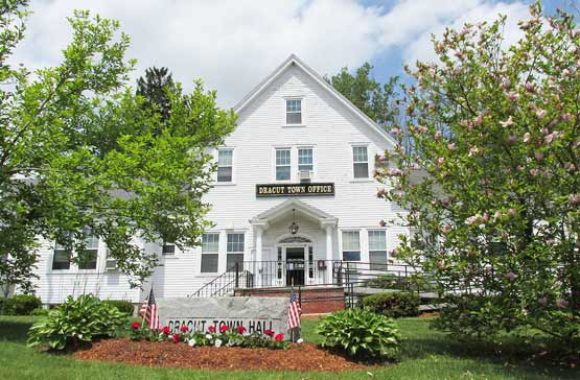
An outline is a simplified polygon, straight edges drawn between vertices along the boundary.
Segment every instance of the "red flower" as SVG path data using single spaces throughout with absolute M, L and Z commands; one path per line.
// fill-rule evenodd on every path
M 264 334 L 268 336 L 273 337 L 275 333 L 274 332 L 273 330 L 269 329 L 268 329 L 264 331 Z
M 166 334 L 164 335 L 169 335 L 171 332 L 171 328 L 169 326 L 165 326 L 161 329 L 161 333 Z
M 141 327 L 141 323 L 136 321 L 132 323 L 131 326 L 132 329 L 135 330 L 139 329 Z
M 226 325 L 221 325 L 220 328 L 220 332 L 223 333 L 227 332 L 229 329 L 230 328 Z
M 189 330 L 188 326 L 184 325 L 183 324 L 180 328 L 180 331 L 184 333 L 190 332 L 189 331 Z
M 237 332 L 240 334 L 244 334 L 247 330 L 244 326 L 238 326 L 237 328 Z
M 210 333 L 215 333 L 216 331 L 216 330 L 215 326 L 210 326 L 209 325 L 208 330 Z
M 179 343 L 180 339 L 180 335 L 178 334 L 173 334 L 172 337 L 173 342 L 175 343 Z
M 280 333 L 276 335 L 275 336 L 274 338 L 276 342 L 280 342 L 283 341 L 284 337 L 284 334 Z

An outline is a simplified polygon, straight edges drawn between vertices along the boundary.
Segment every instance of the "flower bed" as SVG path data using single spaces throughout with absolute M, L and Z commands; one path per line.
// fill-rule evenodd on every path
M 144 340 L 154 342 L 170 341 L 176 344 L 180 343 L 184 343 L 192 347 L 198 346 L 233 347 L 265 348 L 278 349 L 286 348 L 289 343 L 283 339 L 285 338 L 284 333 L 277 333 L 271 330 L 266 330 L 263 332 L 247 333 L 247 329 L 243 326 L 238 326 L 234 329 L 230 329 L 227 325 L 222 325 L 218 327 L 212 325 L 208 327 L 207 331 L 191 331 L 186 325 L 182 325 L 178 331 L 173 331 L 168 325 L 158 330 L 152 330 L 143 326 L 138 322 L 131 323 L 131 333 L 130 338 L 135 341 L 139 341 Z
M 288 344 L 284 350 L 264 348 L 259 348 L 200 346 L 191 347 L 186 344 L 177 344 L 167 340 L 161 342 L 143 340 L 137 341 L 126 339 L 108 339 L 95 342 L 90 349 L 74 352 L 73 357 L 83 360 L 94 360 L 151 366 L 185 368 L 208 369 L 285 371 L 339 371 L 369 368 L 355 363 L 341 356 L 335 355 L 312 344 Z

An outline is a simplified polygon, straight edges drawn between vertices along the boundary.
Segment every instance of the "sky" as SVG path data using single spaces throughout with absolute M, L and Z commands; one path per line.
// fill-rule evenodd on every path
M 259 0 L 31 0 L 26 38 L 16 50 L 12 60 L 33 69 L 56 65 L 62 60 L 62 50 L 70 39 L 71 31 L 66 19 L 76 9 L 86 9 L 105 17 L 119 20 L 123 31 L 132 39 L 127 56 L 138 60 L 133 80 L 142 75 L 148 66 L 167 66 L 175 78 L 190 90 L 194 79 L 203 79 L 206 88 L 217 90 L 219 105 L 230 108 L 293 52 L 321 74 L 334 74 L 344 67 L 355 69 L 367 61 L 374 65 L 374 77 L 383 82 L 391 76 L 403 74 L 402 65 L 418 60 L 427 61 L 435 59 L 430 44 L 431 34 L 439 35 L 447 27 L 460 28 L 464 23 L 496 19 L 499 13 L 509 16 L 504 33 L 508 42 L 516 41 L 519 35 L 517 21 L 528 17 L 529 0 Z M 557 6 L 576 12 L 580 7 L 580 0 L 546 0 L 545 9 L 551 14 Z

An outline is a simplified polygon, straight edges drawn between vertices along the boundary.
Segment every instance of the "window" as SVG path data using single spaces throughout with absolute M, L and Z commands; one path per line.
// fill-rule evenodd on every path
M 343 260 L 348 261 L 360 261 L 360 238 L 359 231 L 343 231 L 342 236 Z
M 175 254 L 175 245 L 172 243 L 167 243 L 164 243 L 162 247 L 162 255 L 165 256 L 170 256 Z
M 369 171 L 367 147 L 365 146 L 353 146 L 353 166 L 354 178 L 368 178 L 368 171 Z
M 276 180 L 290 180 L 291 168 L 291 151 L 287 147 L 282 149 L 276 149 Z
M 377 230 L 373 231 L 368 231 L 370 264 L 370 269 L 379 270 L 386 270 L 387 257 L 386 240 L 386 232 L 383 230 Z
M 313 171 L 313 149 L 311 148 L 299 148 L 298 151 L 298 170 L 301 171 Z
M 301 99 L 287 99 L 286 102 L 286 124 L 290 125 L 293 124 L 301 124 L 302 121 Z
M 244 255 L 244 233 L 231 233 L 227 235 L 227 263 L 226 265 L 227 271 L 235 271 L 235 264 L 238 263 L 242 264 Z
M 66 250 L 63 246 L 56 242 L 55 246 L 53 259 L 52 270 L 69 270 L 70 266 L 71 252 Z
M 233 153 L 233 149 L 218 149 L 218 167 L 217 182 L 232 182 Z
M 209 233 L 207 234 L 203 234 L 202 239 L 201 271 L 201 273 L 214 273 L 218 271 L 219 233 Z
M 85 251 L 79 254 L 78 263 L 78 268 L 83 270 L 88 269 L 96 269 L 97 265 L 98 245 L 98 237 L 91 235 L 85 239 Z

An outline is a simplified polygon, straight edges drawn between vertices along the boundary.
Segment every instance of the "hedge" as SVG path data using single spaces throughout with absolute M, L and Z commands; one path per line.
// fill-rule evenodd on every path
M 362 305 L 377 313 L 390 317 L 396 318 L 401 317 L 415 316 L 419 315 L 420 298 L 418 294 L 411 292 L 385 292 L 364 297 L 362 301 Z
M 42 307 L 41 299 L 33 295 L 15 295 L 10 298 L 4 300 L 4 314 L 9 315 L 31 315 L 31 312 L 35 309 Z
M 116 307 L 120 312 L 130 315 L 133 315 L 134 307 L 134 306 L 131 302 L 124 300 L 104 300 L 103 303 Z

